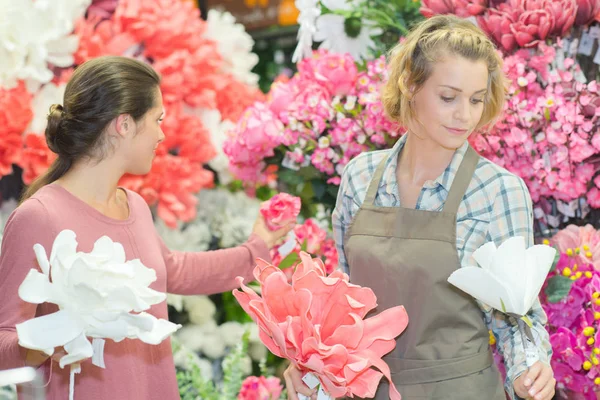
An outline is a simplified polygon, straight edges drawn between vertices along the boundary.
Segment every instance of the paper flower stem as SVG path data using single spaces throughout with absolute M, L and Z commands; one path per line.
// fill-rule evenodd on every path
M 534 337 L 531 330 L 531 326 L 525 321 L 526 316 L 521 318 L 517 319 L 518 326 L 522 339 L 525 351 L 526 359 L 526 363 L 528 368 L 534 365 L 539 359 L 537 348 Z

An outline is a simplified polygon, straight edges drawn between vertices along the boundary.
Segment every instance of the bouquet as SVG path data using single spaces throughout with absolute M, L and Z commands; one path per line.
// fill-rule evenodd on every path
M 527 315 L 542 288 L 546 277 L 554 261 L 556 250 L 548 245 L 536 245 L 526 249 L 525 240 L 522 236 L 516 236 L 508 239 L 497 248 L 493 242 L 486 243 L 473 253 L 473 257 L 481 268 L 474 266 L 460 268 L 451 274 L 447 281 L 482 302 L 515 318 L 518 322 L 526 352 L 527 365 L 531 366 L 538 361 L 538 354 L 535 345 L 536 341 L 530 329 L 531 325 Z
M 80 361 L 91 357 L 95 365 L 105 368 L 103 356 L 104 339 L 111 339 L 118 342 L 126 338 L 137 339 L 150 344 L 158 344 L 182 326 L 143 312 L 166 299 L 166 295 L 149 288 L 150 284 L 156 280 L 156 271 L 145 266 L 138 260 L 126 261 L 123 246 L 105 236 L 96 241 L 91 253 L 77 252 L 76 234 L 72 231 L 63 229 L 56 237 L 49 260 L 43 245 L 35 244 L 34 249 L 41 271 L 32 267 L 18 290 L 19 296 L 26 302 L 37 304 L 47 302 L 57 304 L 60 311 L 32 319 L 16 325 L 19 345 L 25 348 L 42 351 L 51 357 L 56 347 L 64 346 L 66 353 L 59 361 L 60 368 L 71 364 L 70 400 L 74 396 L 74 374 L 81 371 Z M 93 338 L 92 344 L 87 337 Z
M 242 277 L 238 278 L 242 290 L 234 290 L 233 294 L 244 309 L 259 326 L 261 340 L 273 354 L 287 359 L 301 370 L 311 373 L 318 379 L 322 393 L 335 397 L 349 396 L 374 397 L 380 379 L 384 376 L 390 381 L 389 399 L 400 400 L 400 395 L 391 381 L 390 369 L 381 357 L 393 350 L 396 344 L 395 339 L 408 325 L 408 317 L 403 306 L 399 306 L 388 309 L 375 316 L 364 319 L 367 314 L 377 306 L 376 298 L 372 290 L 351 284 L 347 274 L 337 271 L 327 275 L 322 261 L 302 252 L 300 256 L 301 262 L 294 271 L 291 283 L 278 267 L 259 260 L 253 274 L 261 287 L 262 298 L 245 285 Z

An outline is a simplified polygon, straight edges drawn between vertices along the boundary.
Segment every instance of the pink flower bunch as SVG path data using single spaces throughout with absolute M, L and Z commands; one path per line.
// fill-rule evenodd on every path
M 370 398 L 374 396 L 379 381 L 384 377 L 391 381 L 389 366 L 380 358 L 395 348 L 395 339 L 408 325 L 408 317 L 403 306 L 383 310 L 377 315 L 365 318 L 368 313 L 376 307 L 377 299 L 371 289 L 349 283 L 348 275 L 337 270 L 328 275 L 321 260 L 313 258 L 303 251 L 300 255 L 301 262 L 294 271 L 290 283 L 281 268 L 258 259 L 254 275 L 261 288 L 261 297 L 243 283 L 243 278 L 237 277 L 241 289 L 232 291 L 235 297 L 243 308 L 259 326 L 259 338 L 273 354 L 289 360 L 297 367 L 304 371 L 313 373 L 319 380 L 325 392 L 334 398 L 347 396 L 352 397 Z M 390 384 L 389 399 L 400 400 L 400 395 L 394 385 Z
M 541 44 L 534 50 L 521 49 L 505 59 L 505 72 L 511 81 L 508 97 L 502 117 L 491 130 L 471 137 L 471 144 L 484 156 L 522 177 L 528 186 L 534 203 L 543 198 L 552 198 L 567 202 L 587 196 L 588 203 L 595 208 L 600 207 L 600 180 L 594 178 L 598 168 L 588 160 L 600 153 L 600 136 L 598 132 L 600 125 L 600 97 L 597 82 L 582 83 L 575 80 L 574 75 L 579 73 L 578 66 L 573 59 L 565 58 L 563 66 L 550 68 L 561 49 L 558 45 L 552 46 Z
M 311 171 L 311 176 L 329 184 L 338 185 L 344 166 L 355 156 L 363 151 L 389 147 L 401 133 L 401 129 L 385 117 L 379 94 L 380 88 L 386 77 L 386 65 L 383 57 L 368 62 L 365 70 L 360 70 L 349 54 L 334 54 L 322 50 L 314 52 L 312 58 L 302 60 L 298 65 L 298 73 L 290 79 L 277 80 L 272 86 L 266 102 L 256 103 L 246 111 L 226 143 L 224 151 L 229 157 L 232 170 L 237 177 L 250 184 L 265 183 L 265 168 L 267 164 L 277 164 L 291 171 Z
M 278 400 L 283 390 L 280 379 L 276 377 L 271 377 L 267 378 L 263 376 L 258 377 L 254 376 L 248 376 L 243 382 L 237 400 Z
M 570 393 L 569 397 L 577 393 L 582 399 L 596 400 L 596 396 L 594 392 L 600 390 L 600 272 L 596 270 L 589 264 L 579 264 L 570 252 L 561 254 L 554 271 L 550 273 L 541 296 L 542 305 L 548 316 L 548 329 L 553 350 L 552 365 L 559 391 Z M 555 286 L 565 286 L 566 281 L 568 292 L 563 298 L 558 301 L 551 302 L 546 294 Z
M 298 197 L 290 195 L 286 193 L 277 194 L 267 201 L 263 203 L 260 209 L 260 213 L 264 218 L 268 228 L 271 230 L 276 230 L 283 227 L 290 222 L 295 221 L 300 212 L 301 206 L 301 199 Z
M 293 231 L 295 236 L 295 246 L 290 254 L 283 258 L 280 252 L 280 246 L 275 246 L 271 251 L 271 256 L 274 264 L 279 265 L 287 258 L 289 266 L 284 267 L 284 271 L 290 280 L 294 269 L 300 261 L 300 252 L 305 251 L 321 259 L 324 264 L 326 273 L 330 274 L 338 268 L 338 254 L 333 238 L 328 238 L 327 232 L 318 225 L 314 219 L 307 219 L 303 224 L 299 224 L 295 226 Z
M 555 37 L 561 37 L 568 33 L 573 26 L 586 25 L 599 18 L 600 4 L 599 0 L 422 0 L 421 12 L 426 18 L 438 14 L 455 14 L 461 17 L 467 17 L 476 16 L 479 25 L 504 51 L 511 52 L 519 48 L 536 46 L 540 41 Z
M 422 0 L 421 12 L 427 19 L 434 15 L 441 14 L 455 14 L 460 17 L 465 18 L 482 14 L 487 8 L 487 0 Z

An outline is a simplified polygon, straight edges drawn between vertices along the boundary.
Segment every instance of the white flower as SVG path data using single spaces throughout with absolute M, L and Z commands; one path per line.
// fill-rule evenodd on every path
M 448 281 L 473 297 L 497 310 L 520 316 L 526 315 L 531 308 L 541 289 L 547 275 L 553 263 L 556 251 L 554 248 L 544 245 L 535 245 L 527 249 L 525 247 L 525 239 L 519 235 L 507 240 L 497 248 L 493 242 L 486 243 L 473 253 L 473 258 L 482 268 L 473 266 L 460 268 L 451 274 Z
M 239 343 L 246 329 L 245 326 L 238 322 L 232 321 L 228 321 L 219 326 L 220 334 L 224 342 L 228 346 L 233 346 Z
M 210 321 L 213 321 L 214 316 L 216 312 L 216 308 L 213 302 L 206 296 L 188 296 L 184 298 L 184 308 L 188 311 L 190 320 L 194 324 L 201 326 Z
M 67 84 L 62 84 L 58 86 L 51 82 L 44 85 L 35 95 L 32 102 L 33 118 L 30 124 L 26 130 L 26 132 L 31 132 L 42 135 L 44 134 L 47 124 L 47 117 L 49 109 L 52 104 L 62 104 L 65 90 Z
M 207 327 L 193 324 L 185 325 L 185 326 L 177 332 L 176 337 L 180 344 L 185 347 L 194 352 L 198 352 L 202 350 L 205 344 L 205 339 L 207 332 Z
M 167 299 L 166 297 L 167 304 L 173 307 L 180 313 L 183 309 L 183 300 L 184 296 L 180 295 L 172 294 L 167 294 Z
M 175 366 L 188 370 L 192 370 L 193 366 L 197 366 L 201 372 L 201 376 L 207 381 L 212 381 L 214 377 L 211 362 L 206 359 L 200 357 L 194 352 L 182 345 L 173 355 L 174 361 Z
M 296 63 L 302 59 L 310 57 L 312 54 L 312 49 L 313 37 L 317 30 L 316 23 L 317 17 L 322 13 L 319 4 L 319 0 L 295 0 L 295 7 L 300 11 L 297 21 L 299 28 L 297 36 L 298 43 L 296 48 L 292 57 L 292 61 Z
M 203 251 L 208 250 L 212 237 L 209 228 L 201 221 L 195 221 L 186 225 L 185 227 L 180 226 L 178 229 L 171 229 L 159 218 L 155 218 L 155 227 L 168 248 L 177 251 Z
M 251 343 L 250 345 L 249 343 L 248 353 L 252 360 L 257 361 L 257 362 L 267 357 L 267 353 L 268 351 L 266 346 L 262 343 Z
M 314 40 L 322 43 L 320 47 L 336 53 L 349 53 L 355 60 L 366 59 L 369 57 L 369 51 L 375 44 L 371 37 L 381 34 L 381 29 L 372 27 L 369 21 L 355 19 L 357 32 L 349 36 L 345 26 L 345 16 L 330 13 L 319 16 L 316 22 L 317 29 L 313 37 Z M 322 4 L 332 11 L 339 10 L 351 10 L 357 8 L 357 1 L 337 0 L 321 0 Z
M 35 91 L 42 84 L 50 82 L 54 75 L 48 64 L 60 67 L 69 67 L 74 63 L 73 54 L 78 49 L 78 36 L 72 35 L 75 21 L 84 14 L 92 0 L 0 0 L 0 8 L 2 15 L 0 22 L 0 61 L 0 87 L 13 87 L 18 80 L 25 80 L 30 91 Z
M 241 81 L 251 85 L 257 85 L 259 78 L 257 74 L 250 72 L 258 62 L 258 56 L 251 52 L 255 42 L 250 35 L 246 32 L 244 26 L 236 22 L 234 17 L 228 12 L 222 12 L 212 9 L 208 11 L 207 22 L 207 28 L 205 34 L 207 38 L 211 39 L 217 43 L 219 52 L 224 59 L 225 67 L 223 72 L 229 73 Z
M 206 335 L 202 349 L 203 354 L 212 359 L 217 359 L 222 357 L 225 355 L 226 347 L 225 343 L 218 333 L 213 333 L 215 334 Z
M 49 260 L 43 246 L 36 244 L 34 249 L 41 272 L 32 268 L 18 290 L 19 296 L 26 302 L 37 304 L 47 302 L 57 304 L 60 311 L 29 320 L 15 326 L 21 347 L 42 351 L 49 355 L 53 354 L 55 347 L 64 346 L 67 354 L 60 359 L 61 368 L 69 364 L 75 364 L 94 355 L 94 349 L 86 337 L 109 338 L 117 342 L 126 338 L 139 339 L 150 344 L 158 344 L 181 326 L 142 312 L 165 300 L 166 295 L 149 288 L 150 284 L 156 280 L 156 271 L 145 266 L 137 259 L 126 262 L 124 247 L 105 236 L 96 241 L 91 253 L 77 252 L 76 234 L 72 231 L 63 229 L 56 237 Z M 133 311 L 139 314 L 129 314 Z
M 207 110 L 198 110 L 194 113 L 202 119 L 203 124 L 210 133 L 212 143 L 217 153 L 217 155 L 209 162 L 209 166 L 217 173 L 221 184 L 225 185 L 231 182 L 233 178 L 229 170 L 229 160 L 223 151 L 224 144 L 228 137 L 227 134 L 235 128 L 235 124 L 231 121 L 227 120 L 223 120 L 219 111 L 215 109 L 213 110 L 205 109 Z

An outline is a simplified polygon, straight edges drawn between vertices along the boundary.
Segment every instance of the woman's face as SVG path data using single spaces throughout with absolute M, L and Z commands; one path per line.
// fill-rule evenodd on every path
M 157 88 L 156 93 L 155 106 L 148 111 L 137 123 L 134 123 L 134 129 L 131 136 L 131 143 L 127 163 L 127 172 L 131 174 L 140 175 L 147 174 L 151 168 L 157 146 L 165 137 L 160 125 L 164 116 L 162 96 L 161 92 Z
M 432 74 L 414 97 L 414 105 L 416 117 L 416 121 L 411 121 L 410 131 L 419 137 L 433 142 L 444 148 L 454 150 L 460 147 L 467 139 L 479 123 L 484 109 L 484 102 L 488 85 L 488 69 L 485 61 L 472 61 L 459 56 L 452 55 L 445 57 L 434 64 Z

